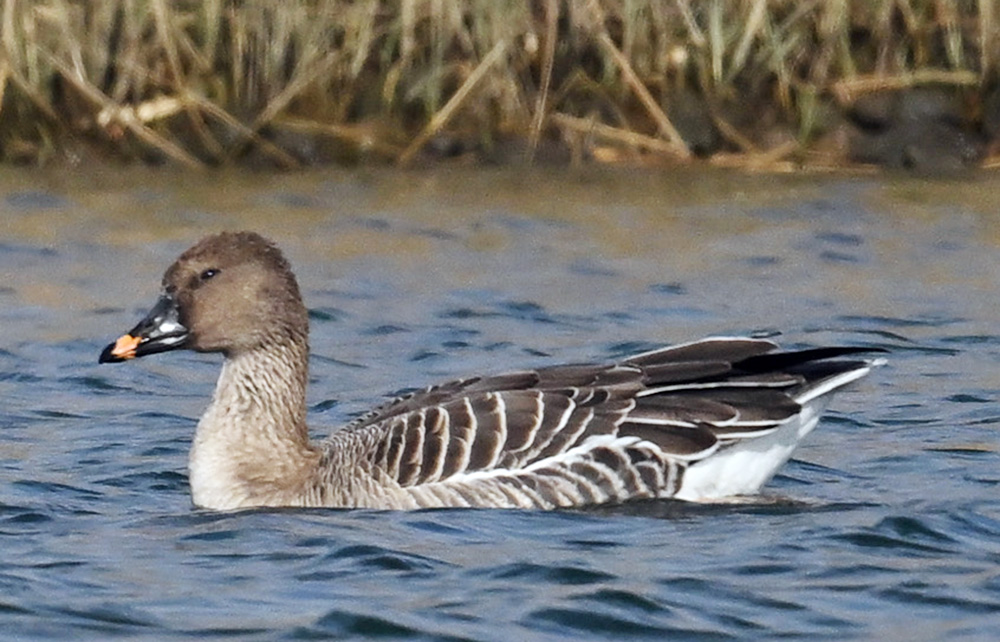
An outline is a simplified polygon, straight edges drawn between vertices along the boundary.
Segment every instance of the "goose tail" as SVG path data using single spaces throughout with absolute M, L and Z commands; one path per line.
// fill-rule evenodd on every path
M 674 498 L 689 501 L 708 502 L 757 493 L 790 458 L 798 445 L 816 426 L 835 392 L 867 375 L 871 370 L 884 364 L 886 359 L 879 358 L 867 360 L 843 361 L 808 361 L 798 366 L 787 367 L 785 371 L 798 371 L 806 376 L 807 382 L 791 396 L 802 408 L 780 424 L 777 430 L 756 437 L 735 440 L 724 445 L 710 456 L 689 465 Z

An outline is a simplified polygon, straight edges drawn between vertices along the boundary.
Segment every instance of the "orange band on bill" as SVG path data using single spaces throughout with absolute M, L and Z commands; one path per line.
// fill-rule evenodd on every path
M 142 339 L 127 334 L 120 337 L 116 340 L 115 345 L 110 354 L 122 359 L 130 359 L 136 356 L 135 352 Z

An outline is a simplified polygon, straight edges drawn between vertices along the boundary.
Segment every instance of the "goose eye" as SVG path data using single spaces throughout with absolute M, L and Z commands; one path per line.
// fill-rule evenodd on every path
M 212 278 L 218 274 L 221 271 L 215 268 L 205 269 L 202 273 L 201 271 L 200 277 L 201 281 L 206 281 Z

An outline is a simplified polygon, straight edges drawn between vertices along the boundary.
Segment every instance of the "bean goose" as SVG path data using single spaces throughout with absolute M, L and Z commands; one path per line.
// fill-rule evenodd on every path
M 385 403 L 317 443 L 310 440 L 306 423 L 308 318 L 295 277 L 278 247 L 253 232 L 228 232 L 207 237 L 182 254 L 163 276 L 161 299 L 140 323 L 101 352 L 100 362 L 116 362 L 176 349 L 223 353 L 224 361 L 213 399 L 198 424 L 188 459 L 193 504 L 219 510 L 269 506 L 365 507 L 391 509 L 465 507 L 559 508 L 662 497 L 705 502 L 758 492 L 817 423 L 833 392 L 867 374 L 875 362 L 844 357 L 864 350 L 845 346 L 781 352 L 771 340 L 717 337 L 638 354 L 612 364 L 562 365 L 491 376 L 471 377 L 431 387 Z

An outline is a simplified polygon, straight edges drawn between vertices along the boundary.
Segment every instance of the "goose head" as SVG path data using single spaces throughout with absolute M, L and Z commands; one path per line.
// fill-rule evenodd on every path
M 286 259 L 273 243 L 253 232 L 223 232 L 204 239 L 186 251 L 167 269 L 162 281 L 162 294 L 148 314 L 131 330 L 104 349 L 99 358 L 100 363 L 118 362 L 176 349 L 189 349 L 200 352 L 218 352 L 230 357 L 278 343 L 305 343 L 308 332 L 308 318 L 296 280 Z

